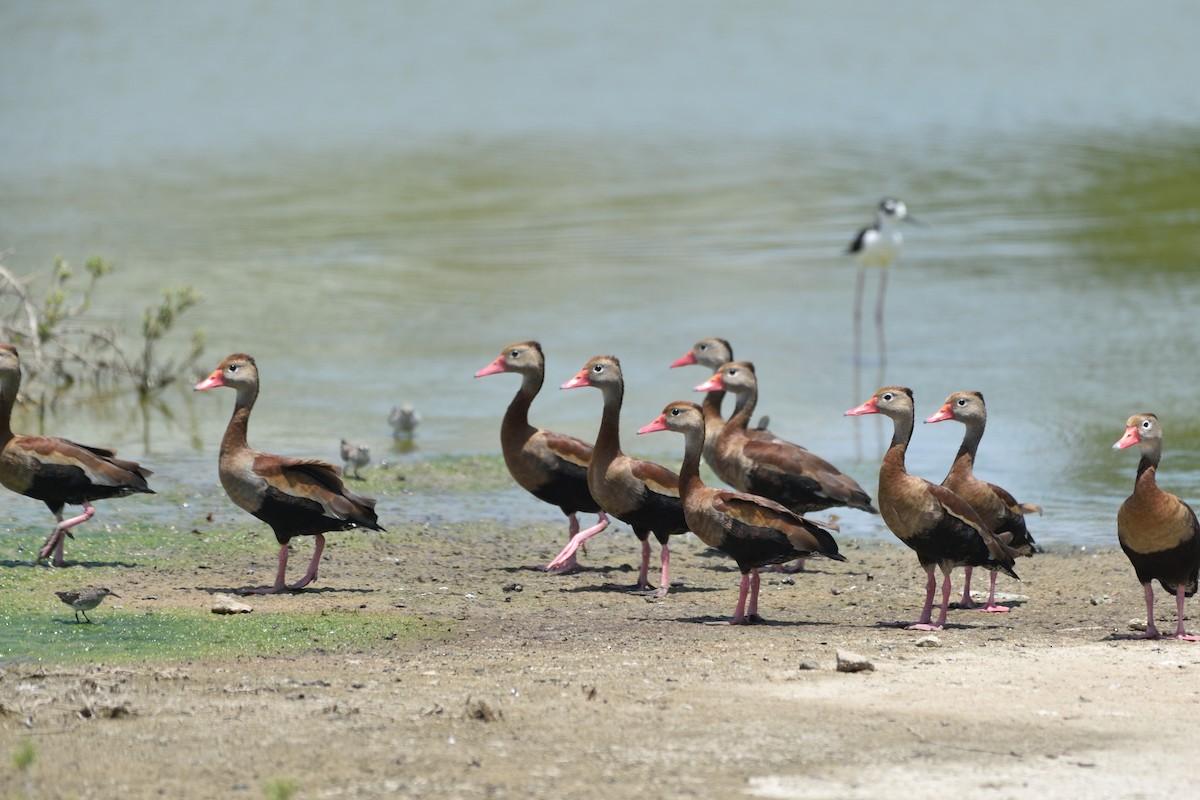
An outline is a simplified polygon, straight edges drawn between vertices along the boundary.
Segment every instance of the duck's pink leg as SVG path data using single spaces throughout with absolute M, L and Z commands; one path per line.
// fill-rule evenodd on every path
M 962 597 L 958 605 L 960 609 L 974 609 L 979 607 L 973 600 L 970 593 L 970 588 L 973 572 L 973 567 L 968 566 L 964 568 L 964 584 Z
M 285 582 L 285 576 L 289 553 L 288 552 L 288 545 L 285 543 L 280 546 L 276 578 L 274 585 L 270 587 L 265 587 L 258 589 L 250 589 L 242 590 L 242 595 L 262 595 L 283 592 L 288 588 Z
M 546 567 L 546 571 L 552 574 L 570 574 L 579 570 L 579 565 L 576 556 L 575 550 L 572 550 L 565 560 L 560 564 L 554 563 L 562 558 L 561 554 Z M 576 513 L 572 512 L 568 516 L 568 526 L 569 530 L 568 547 L 570 546 L 574 538 L 580 531 L 579 521 Z
M 1176 590 L 1177 616 L 1177 629 L 1174 638 L 1178 640 L 1189 641 L 1200 641 L 1200 637 L 1188 634 L 1185 628 L 1184 619 L 1185 593 L 1187 586 L 1180 584 Z
M 661 546 L 661 552 L 660 556 L 661 566 L 660 587 L 656 590 L 651 592 L 650 596 L 658 598 L 664 597 L 668 594 L 670 582 L 669 575 L 669 571 L 670 555 L 668 543 L 664 542 Z
M 571 537 L 568 543 L 558 556 L 547 565 L 546 571 L 555 574 L 565 574 L 578 570 L 575 553 L 586 540 L 606 529 L 610 521 L 604 512 L 600 510 L 598 524 L 580 532 L 577 518 L 573 513 L 569 518 L 569 530 Z
M 86 503 L 82 514 L 64 521 L 61 511 L 56 514 L 56 525 L 39 552 L 38 561 L 47 558 L 53 550 L 55 554 L 52 564 L 57 567 L 65 566 L 64 551 L 65 536 L 72 536 L 70 529 L 92 518 L 95 512 L 94 508 L 91 503 Z
M 933 600 L 937 584 L 935 576 L 935 565 L 924 565 L 927 573 L 926 598 L 920 619 L 915 623 L 907 624 L 899 622 L 899 626 L 912 630 L 933 630 L 940 629 L 941 625 L 935 626 L 931 625 Z M 949 583 L 947 577 L 945 595 L 948 604 Z M 944 609 L 942 622 L 944 623 Z
M 320 559 L 325 545 L 325 537 L 321 534 L 315 535 L 314 552 L 308 569 L 305 574 L 299 582 L 292 584 L 289 588 L 293 590 L 297 590 L 302 588 L 317 579 Z
M 641 555 L 638 580 L 635 589 L 644 591 L 651 588 L 648 582 L 648 566 L 651 549 L 648 537 L 641 539 Z
M 1151 583 L 1147 582 L 1143 586 L 1146 611 L 1146 629 L 1143 633 L 1121 638 L 1148 639 L 1156 639 L 1160 638 L 1160 632 L 1158 631 L 1154 622 L 1154 591 Z
M 989 575 L 990 585 L 987 603 L 980 610 L 991 613 L 1001 613 L 1010 611 L 1010 607 L 996 604 L 995 599 L 996 583 L 998 572 L 992 569 Z
M 1119 634 L 1112 637 L 1119 639 L 1133 639 L 1137 640 L 1146 639 L 1156 639 L 1160 638 L 1160 633 L 1155 626 L 1153 609 L 1154 603 L 1154 594 L 1152 584 L 1148 582 L 1143 584 L 1144 598 L 1146 609 L 1146 628 L 1144 632 L 1133 634 Z
M 951 584 L 951 580 L 952 568 L 943 567 L 943 574 L 942 597 L 939 617 L 934 627 L 937 631 L 942 629 L 946 621 L 950 597 L 952 589 Z
M 731 619 L 717 622 L 705 623 L 713 625 L 740 625 L 749 624 L 750 620 L 746 617 L 745 613 L 746 602 L 750 587 L 751 580 L 749 573 L 744 573 L 741 580 L 739 592 L 739 596 L 733 617 Z
M 756 568 L 751 571 L 750 586 L 750 598 L 747 613 L 747 619 L 753 623 L 761 623 L 765 621 L 757 612 L 759 594 L 761 578 L 759 569 Z

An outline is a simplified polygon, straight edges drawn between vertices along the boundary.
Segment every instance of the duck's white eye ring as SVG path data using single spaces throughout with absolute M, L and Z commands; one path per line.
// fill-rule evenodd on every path
M 881 399 L 886 400 L 884 401 L 889 401 L 893 398 L 893 394 L 889 392 L 884 394 Z
M 966 405 L 968 401 L 964 398 L 959 398 L 957 401 L 957 405 L 961 407 Z
M 1151 426 L 1151 424 L 1150 420 L 1143 420 L 1141 424 L 1141 427 L 1148 430 Z

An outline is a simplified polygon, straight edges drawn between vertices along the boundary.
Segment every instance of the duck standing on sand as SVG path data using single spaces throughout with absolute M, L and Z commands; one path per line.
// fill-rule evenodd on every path
M 336 465 L 314 459 L 297 459 L 252 450 L 247 443 L 248 421 L 259 391 L 259 375 L 254 359 L 246 353 L 229 355 L 205 380 L 195 386 L 197 391 L 229 386 L 237 392 L 234 410 L 221 443 L 219 457 L 219 476 L 222 485 L 234 503 L 271 527 L 280 545 L 276 578 L 272 587 L 244 591 L 245 594 L 268 594 L 303 588 L 316 579 L 325 542 L 324 533 L 359 528 L 384 531 L 378 523 L 374 499 L 356 495 L 347 489 Z M 299 582 L 289 586 L 284 582 L 290 541 L 294 536 L 315 536 L 314 553 L 307 572 Z
M 610 520 L 589 491 L 587 473 L 593 450 L 592 445 L 575 437 L 533 426 L 529 421 L 529 408 L 544 384 L 545 356 L 540 342 L 529 340 L 510 344 L 490 363 L 475 373 L 475 378 L 502 373 L 514 373 L 521 376 L 521 384 L 506 411 L 501 424 L 500 435 L 502 454 L 510 474 L 519 485 L 535 497 L 560 509 L 568 518 L 569 543 L 579 537 L 585 539 L 607 528 Z M 570 555 L 546 570 L 553 574 L 568 574 L 581 570 L 574 549 Z M 598 523 L 581 532 L 579 512 L 598 514 Z
M 924 421 L 928 424 L 948 420 L 954 420 L 963 423 L 966 429 L 956 457 L 942 485 L 966 500 L 996 535 L 1010 537 L 1006 543 L 1022 556 L 1031 557 L 1035 550 L 1035 542 L 1025 523 L 1025 513 L 1042 513 L 1040 506 L 1018 503 L 1012 495 L 1001 487 L 982 480 L 975 476 L 973 469 L 977 452 L 986 424 L 987 415 L 985 402 L 981 392 L 963 391 L 951 394 L 939 410 Z M 979 608 L 986 612 L 1008 612 L 1010 607 L 997 604 L 995 598 L 997 571 L 991 569 L 988 599 L 983 607 L 977 606 L 971 597 L 970 588 L 973 568 L 967 565 L 960 608 Z
M 599 389 L 603 398 L 601 421 L 587 475 L 588 485 L 592 495 L 606 512 L 630 525 L 642 545 L 638 581 L 633 590 L 658 598 L 665 597 L 669 590 L 669 536 L 686 534 L 688 528 L 679 494 L 679 475 L 659 464 L 627 455 L 621 448 L 619 428 L 624 394 L 624 381 L 620 362 L 615 356 L 604 355 L 591 358 L 575 376 L 562 385 L 563 390 L 589 386 Z M 661 579 L 658 589 L 653 589 L 647 580 L 650 551 L 649 537 L 652 533 L 660 544 Z M 550 565 L 555 566 L 570 555 L 587 537 L 579 533 Z
M 949 489 L 909 474 L 906 469 L 905 456 L 914 429 L 915 409 L 911 388 L 891 386 L 880 389 L 866 402 L 844 413 L 851 416 L 882 414 L 892 419 L 894 430 L 892 441 L 882 460 L 877 498 L 878 508 L 889 529 L 906 545 L 915 551 L 927 577 L 925 602 L 920 619 L 914 623 L 898 623 L 911 630 L 941 630 L 945 624 L 951 588 L 950 577 L 955 566 L 983 566 L 1002 570 L 1018 580 L 1013 568 L 1017 554 L 992 532 L 967 502 Z M 935 567 L 943 572 L 942 596 L 939 619 L 932 622 L 932 607 L 936 588 Z
M 1147 617 L 1145 633 L 1131 638 L 1157 639 L 1161 636 L 1155 625 L 1153 607 L 1153 581 L 1157 579 L 1163 590 L 1175 596 L 1177 609 L 1177 626 L 1173 639 L 1197 641 L 1200 637 L 1188 634 L 1184 625 L 1185 598 L 1195 594 L 1200 574 L 1200 525 L 1192 508 L 1178 497 L 1160 489 L 1155 480 L 1161 456 L 1162 430 L 1156 414 L 1142 413 L 1127 419 L 1124 436 L 1112 446 L 1115 451 L 1137 445 L 1141 453 L 1133 493 L 1122 503 L 1117 516 L 1118 539 L 1123 550 L 1129 559 L 1143 588 Z
M 53 566 L 65 567 L 64 544 L 74 527 L 90 519 L 95 514 L 94 500 L 127 496 L 134 493 L 153 493 L 145 480 L 153 473 L 135 462 L 116 458 L 113 450 L 79 444 L 63 438 L 14 434 L 11 429 L 11 418 L 21 381 L 21 370 L 18 352 L 12 345 L 0 344 L 0 483 L 12 491 L 44 502 L 56 519 L 56 524 L 38 554 L 39 561 L 53 555 Z M 84 506 L 84 512 L 64 521 L 63 510 L 67 504 Z
M 683 433 L 685 440 L 684 460 L 679 473 L 679 488 L 687 525 L 704 543 L 725 553 L 736 561 L 742 576 L 737 604 L 733 615 L 726 624 L 737 625 L 763 621 L 757 612 L 760 583 L 758 568 L 816 554 L 843 562 L 836 541 L 823 527 L 794 513 L 776 501 L 750 494 L 707 486 L 700 477 L 700 467 L 705 435 L 704 413 L 700 406 L 686 401 L 678 401 L 668 405 L 656 419 L 639 429 L 638 434 L 667 430 Z

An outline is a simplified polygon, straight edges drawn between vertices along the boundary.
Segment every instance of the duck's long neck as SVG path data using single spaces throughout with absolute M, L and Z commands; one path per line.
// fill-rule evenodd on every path
M 723 423 L 723 418 L 721 414 L 722 403 L 726 393 L 723 391 L 712 391 L 705 394 L 701 406 L 704 416 L 707 425 L 717 420 Z
M 502 441 L 511 435 L 522 439 L 528 436 L 531 427 L 528 421 L 528 413 L 532 403 L 542 387 L 544 380 L 544 375 L 540 373 L 523 374 L 522 383 L 506 411 L 501 428 Z
M 952 469 L 961 471 L 972 472 L 977 452 L 984 430 L 984 425 L 978 422 L 966 423 L 964 436 L 955 458 Z
M 684 432 L 685 442 L 684 457 L 679 471 L 681 499 L 685 499 L 689 493 L 704 485 L 700 476 L 700 464 L 705 441 L 704 430 L 688 430 Z
M 237 398 L 234 409 L 221 443 L 220 451 L 221 455 L 240 449 L 248 448 L 247 438 L 248 422 L 257 394 L 257 387 L 246 387 L 238 390 Z
M 603 395 L 603 408 L 600 427 L 594 447 L 593 460 L 605 463 L 609 462 L 621 453 L 620 440 L 620 414 L 623 401 L 623 382 L 615 385 L 601 387 Z
M 1145 487 L 1152 489 L 1157 489 L 1156 478 L 1156 473 L 1161 457 L 1161 446 L 1150 445 L 1142 448 L 1135 483 L 1135 489 Z
M 743 430 L 747 429 L 757 402 L 757 389 L 750 389 L 736 393 L 737 400 L 734 411 L 727 423 Z
M 894 428 L 893 437 L 888 449 L 884 456 L 880 472 L 895 471 L 906 474 L 905 455 L 912 436 L 914 423 L 914 414 L 910 413 L 900 417 L 892 417 Z M 883 482 L 881 477 L 881 486 Z
M 714 456 L 717 440 L 725 425 L 725 421 L 721 413 L 721 406 L 726 392 L 720 391 L 706 393 L 701 406 L 704 419 L 705 431 L 704 441 L 705 457 L 711 460 Z

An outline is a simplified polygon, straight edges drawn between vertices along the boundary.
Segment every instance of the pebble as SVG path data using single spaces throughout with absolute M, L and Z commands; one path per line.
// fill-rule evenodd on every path
M 213 604 L 211 608 L 211 613 L 226 615 L 230 614 L 249 613 L 253 611 L 253 607 L 229 595 L 219 593 L 213 596 Z
M 874 667 L 873 663 L 859 654 L 848 651 L 839 650 L 837 653 L 837 671 L 842 672 L 850 673 L 866 671 L 873 671 Z
M 916 640 L 915 646 L 920 647 L 925 647 L 936 648 L 941 646 L 941 641 L 936 635 L 927 635 Z

